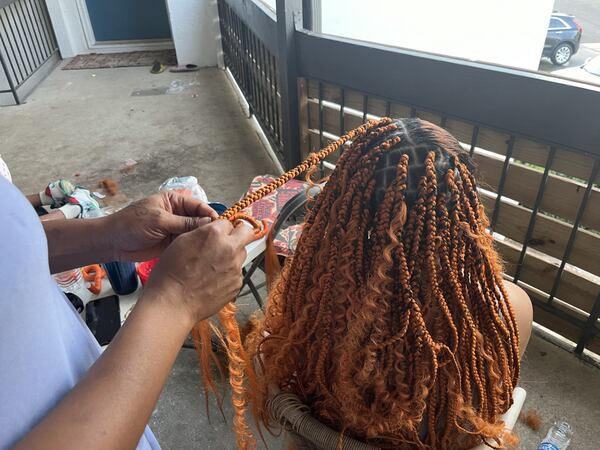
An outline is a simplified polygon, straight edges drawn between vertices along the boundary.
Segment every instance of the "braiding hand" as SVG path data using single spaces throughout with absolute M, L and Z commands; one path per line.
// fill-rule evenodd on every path
M 217 213 L 208 205 L 191 197 L 171 191 L 157 193 L 135 203 L 114 214 L 102 219 L 106 222 L 105 230 L 117 260 L 138 261 L 145 261 L 159 256 L 178 236 L 196 229 L 217 217 Z
M 154 269 L 142 296 L 148 301 L 168 302 L 174 312 L 181 312 L 190 328 L 196 323 L 213 315 L 236 296 L 242 285 L 241 269 L 246 256 L 245 246 L 255 239 L 255 233 L 251 227 L 241 224 L 235 226 L 227 220 L 218 220 L 177 237 L 162 255 L 160 261 Z

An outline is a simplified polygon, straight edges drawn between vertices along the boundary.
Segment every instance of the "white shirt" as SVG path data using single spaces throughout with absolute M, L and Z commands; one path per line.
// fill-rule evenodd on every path
M 100 354 L 99 346 L 89 330 L 53 280 L 49 268 L 46 237 L 39 219 L 23 195 L 4 178 L 0 178 L 0 449 L 6 449 L 12 446 L 37 424 L 77 383 Z M 147 427 L 137 447 L 140 450 L 157 450 L 161 447 Z

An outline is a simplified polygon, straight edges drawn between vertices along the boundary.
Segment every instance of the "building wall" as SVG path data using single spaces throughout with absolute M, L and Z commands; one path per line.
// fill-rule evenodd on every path
M 173 37 L 179 61 L 183 64 L 192 63 L 203 67 L 217 65 L 218 31 L 218 24 L 216 12 L 216 3 L 212 0 L 166 0 L 169 13 Z M 135 48 L 103 46 L 99 48 L 90 47 L 87 42 L 82 19 L 82 10 L 85 6 L 85 0 L 46 0 L 55 31 L 61 53 L 64 58 L 95 52 L 111 52 L 130 51 Z

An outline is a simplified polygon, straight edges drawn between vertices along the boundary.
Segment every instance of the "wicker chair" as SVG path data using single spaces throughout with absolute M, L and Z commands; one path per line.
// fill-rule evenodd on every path
M 340 441 L 342 438 L 342 450 L 380 450 L 377 448 L 346 436 L 341 437 L 340 433 L 326 426 L 310 415 L 310 410 L 306 405 L 302 404 L 299 398 L 293 394 L 279 392 L 270 399 L 270 409 L 272 417 L 287 431 L 298 450 L 338 450 Z M 526 397 L 526 391 L 522 388 L 516 387 L 513 395 L 514 401 L 512 406 L 502 417 L 508 430 L 512 430 L 521 410 Z M 483 444 L 472 450 L 486 450 L 491 448 Z

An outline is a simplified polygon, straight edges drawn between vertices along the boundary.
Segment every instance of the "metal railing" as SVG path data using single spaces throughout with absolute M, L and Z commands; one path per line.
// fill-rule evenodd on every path
M 264 44 L 276 42 L 275 29 L 276 19 L 269 10 L 260 8 L 253 4 L 249 4 L 257 21 L 262 20 L 263 24 L 260 28 L 262 36 L 252 31 L 240 16 L 240 12 L 223 0 L 217 0 L 224 62 L 229 69 L 250 106 L 251 111 L 256 117 L 274 149 L 279 153 L 278 157 L 283 158 L 283 148 L 281 116 L 280 112 L 281 104 L 278 79 L 279 73 L 276 57 L 277 48 Z M 243 17 L 248 17 L 248 11 L 243 11 Z
M 20 104 L 21 100 L 18 93 L 19 88 L 59 50 L 46 5 L 44 0 L 0 0 L 0 64 L 6 79 L 8 89 L 0 90 L 0 94 L 11 93 L 16 104 Z
M 421 117 L 444 127 L 459 139 L 478 164 L 482 183 L 481 196 L 490 216 L 498 248 L 505 262 L 505 275 L 528 292 L 534 303 L 535 321 L 577 343 L 574 351 L 580 355 L 586 348 L 600 354 L 599 327 L 600 307 L 600 190 L 597 184 L 600 178 L 600 88 L 541 74 L 323 35 L 304 29 L 301 10 L 312 2 L 299 0 L 278 0 L 277 16 L 252 0 L 219 0 L 225 61 L 248 100 L 267 135 L 274 132 L 268 109 L 260 106 L 261 98 L 273 98 L 273 83 L 261 81 L 260 59 L 253 55 L 252 45 L 258 39 L 261 48 L 268 48 L 276 73 L 265 78 L 277 80 L 279 130 L 276 142 L 286 168 L 295 165 L 302 157 L 369 119 L 382 116 Z

